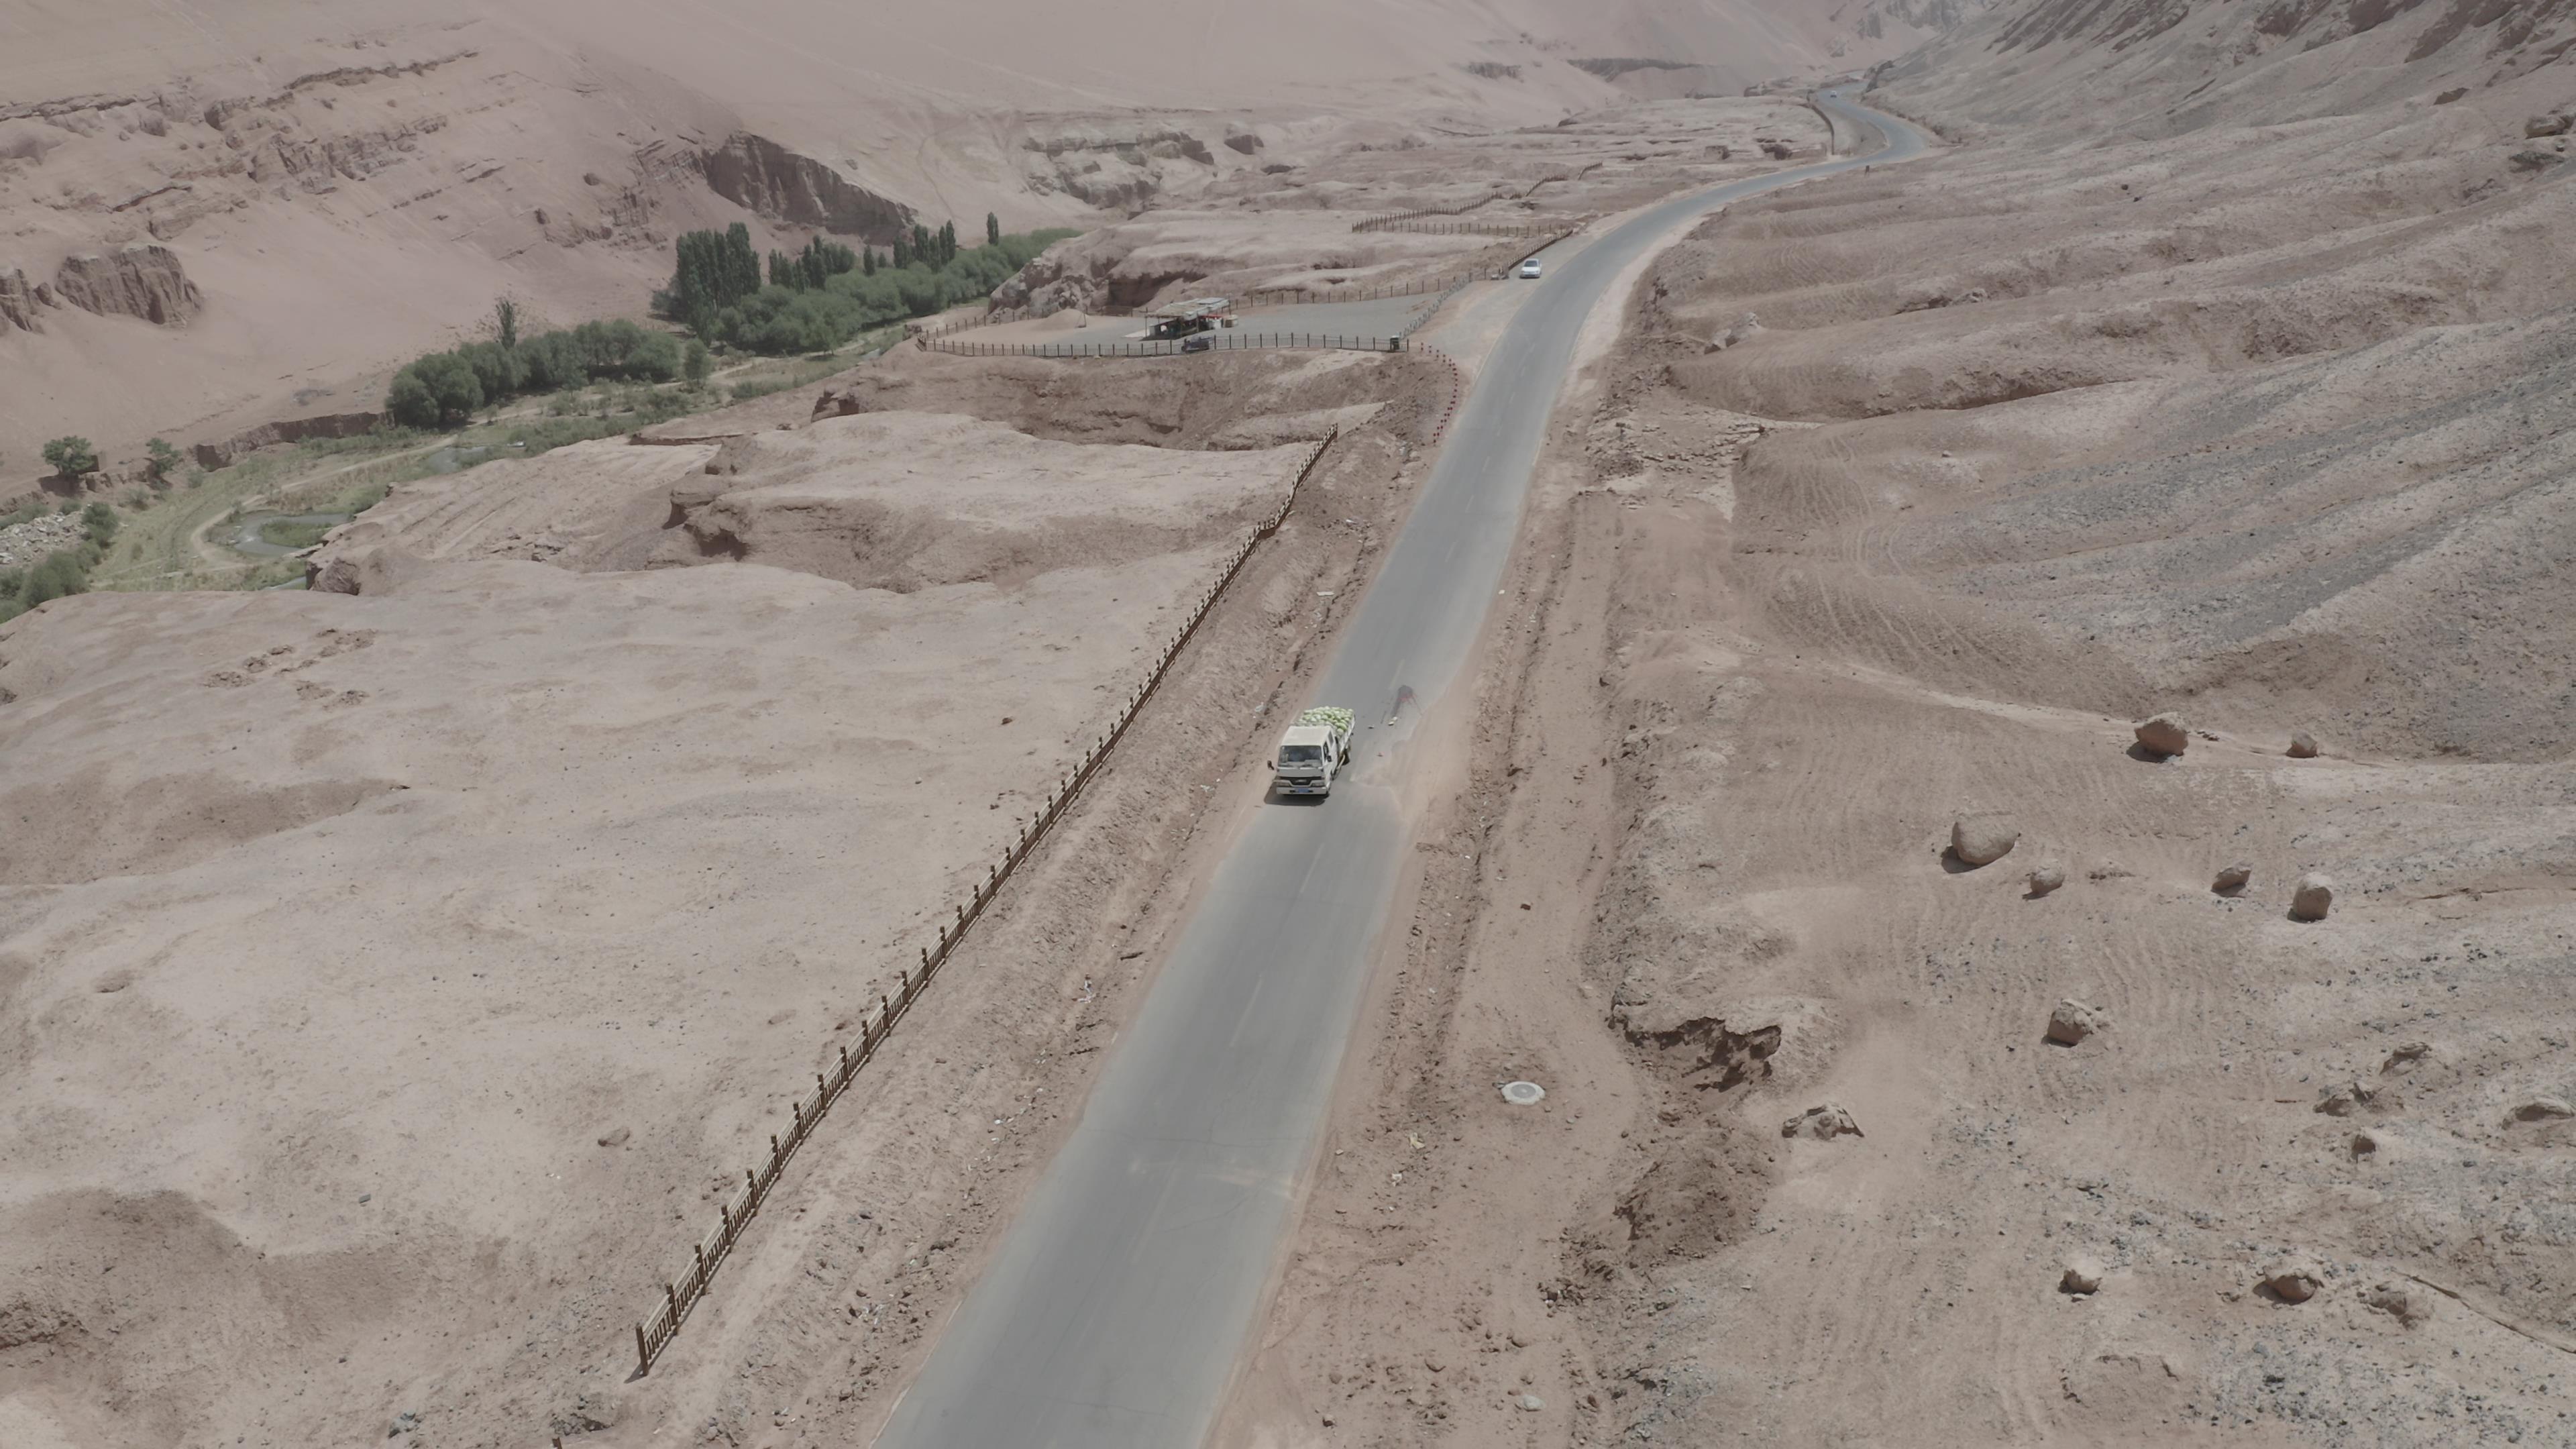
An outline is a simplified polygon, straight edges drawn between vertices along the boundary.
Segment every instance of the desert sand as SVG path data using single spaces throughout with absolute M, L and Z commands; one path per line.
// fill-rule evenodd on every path
M 0 472 L 69 420 L 105 442 L 368 405 L 384 368 L 518 291 L 555 321 L 637 307 L 677 228 L 748 218 L 766 244 L 816 229 L 709 186 L 710 156 L 761 154 L 846 202 L 1089 226 L 1001 300 L 1103 308 L 1266 284 L 1399 279 L 1482 255 L 1478 239 L 1348 230 L 1382 210 L 1567 221 L 1767 163 L 1712 145 L 1823 133 L 1790 97 L 1681 98 L 1797 74 L 1939 127 L 1943 154 L 1735 206 L 1645 266 L 1567 400 L 1465 718 L 1447 740 L 1324 1157 L 1219 1444 L 2546 1444 L 2569 1440 L 2571 1071 L 2569 256 L 2559 8 L 2012 4 L 1229 11 L 1197 30 L 1142 11 L 926 10 L 893 42 L 856 14 L 765 0 L 715 39 L 704 15 L 561 2 L 453 17 L 274 4 L 187 36 L 60 9 L 0 21 L 8 93 L 84 98 L 0 113 L 0 281 L 100 247 L 165 246 L 109 268 L 130 311 L 0 322 Z M 0 1443 L 864 1444 L 1057 1144 L 1258 782 L 1260 755 L 1404 516 L 1452 380 L 1429 355 L 1251 354 L 1156 362 L 979 360 L 902 349 L 817 386 L 396 490 L 314 560 L 341 593 L 79 595 L 0 626 L 0 742 L 15 819 L 0 864 Z M 630 1332 L 809 1075 L 1089 737 L 1318 439 L 1340 437 L 1105 772 L 809 1150 L 652 1377 L 631 1381 Z M 1516 295 L 1493 281 L 1451 298 L 1424 336 L 1475 370 Z

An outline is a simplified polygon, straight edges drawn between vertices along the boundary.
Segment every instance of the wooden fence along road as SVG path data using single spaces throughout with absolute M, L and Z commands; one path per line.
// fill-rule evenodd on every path
M 1261 540 L 1272 535 L 1293 507 L 1298 494 L 1338 435 L 1335 428 L 1309 452 L 1280 507 L 1235 550 L 1221 577 L 1196 599 L 1186 621 L 1162 650 L 1148 678 L 1125 699 L 1109 732 L 1099 736 L 977 888 L 940 928 L 935 946 L 923 948 L 917 965 L 900 969 L 896 988 L 862 1021 L 857 1042 L 839 1044 L 833 1069 L 816 1075 L 816 1089 L 791 1100 L 791 1118 L 759 1164 L 745 1169 L 745 1186 L 719 1205 L 719 1221 L 712 1233 L 692 1246 L 692 1256 L 635 1330 L 636 1377 L 645 1376 L 676 1335 L 796 1153 L 956 950 L 962 938 L 1100 768 Z M 954 340 L 958 332 L 1050 313 L 1016 310 L 960 319 L 913 333 L 917 347 L 970 356 L 1139 357 L 1177 355 L 1184 340 L 1108 343 L 979 343 Z M 1437 295 L 1412 313 L 1408 329 L 1468 284 L 1489 274 L 1471 271 L 1356 292 L 1319 295 L 1302 289 L 1255 292 L 1245 299 L 1301 302 L 1373 300 L 1402 295 Z M 1210 339 L 1207 350 L 1313 348 L 1402 351 L 1404 339 L 1315 333 L 1240 333 L 1223 329 L 1197 335 Z M 1432 440 L 1443 438 L 1463 394 L 1463 376 L 1452 358 L 1427 348 L 1449 368 L 1452 385 Z M 1546 238 L 1523 255 L 1534 255 L 1579 229 L 1579 223 L 1529 234 Z
M 982 343 L 947 340 L 924 341 L 925 348 L 955 355 L 983 357 L 1012 356 L 1068 358 L 1081 357 L 1107 357 L 1124 358 L 1174 356 L 1186 351 L 1220 351 L 1295 348 L 1387 352 L 1403 350 L 1401 337 L 1304 333 L 1246 334 L 1224 329 L 1189 338 L 1141 342 Z M 1205 344 L 1191 349 L 1183 344 L 1206 338 Z
M 834 1069 L 816 1076 L 816 1090 L 791 1101 L 791 1120 L 782 1134 L 771 1134 L 769 1151 L 759 1165 L 745 1168 L 746 1186 L 719 1206 L 719 1225 L 694 1247 L 677 1278 L 666 1280 L 663 1297 L 636 1327 L 637 1377 L 645 1376 L 708 1289 L 712 1277 L 737 1244 L 791 1159 L 951 956 L 970 927 L 1067 810 L 1150 699 L 1190 639 L 1261 541 L 1273 534 L 1293 507 L 1300 491 L 1338 435 L 1335 428 L 1313 447 L 1278 509 L 1235 549 L 1222 575 L 1195 600 L 1185 623 L 1164 647 L 1147 679 L 1126 698 L 1112 728 L 1084 753 L 1077 767 L 1050 792 L 1044 808 L 1019 834 L 999 862 L 988 868 L 985 880 L 939 929 L 936 947 L 923 948 L 918 965 L 900 969 L 897 991 L 881 996 L 878 1008 L 862 1021 L 856 1045 L 840 1043 Z

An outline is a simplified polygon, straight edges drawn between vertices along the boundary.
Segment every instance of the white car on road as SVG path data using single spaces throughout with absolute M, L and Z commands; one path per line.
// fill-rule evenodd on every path
M 1538 279 L 1542 273 L 1542 264 L 1536 259 L 1524 260 L 1518 270 L 1518 276 L 1522 279 Z

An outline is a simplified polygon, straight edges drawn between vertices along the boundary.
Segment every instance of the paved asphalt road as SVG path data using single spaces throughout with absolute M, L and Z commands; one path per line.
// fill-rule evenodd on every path
M 878 1441 L 882 1449 L 1199 1449 L 1253 1328 L 1320 1130 L 1410 829 L 1392 790 L 1371 780 L 1410 731 L 1419 707 L 1385 725 L 1402 686 L 1427 707 L 1459 676 L 1507 561 L 1546 421 L 1571 366 L 1579 328 L 1618 272 L 1679 221 L 1800 178 L 1918 154 L 1923 139 L 1905 124 L 1828 100 L 1846 119 L 1889 142 L 1873 155 L 1790 170 L 1677 198 L 1558 258 L 1510 323 L 1325 676 L 1317 699 L 1355 707 L 1363 718 L 1351 776 L 1326 801 L 1267 804 L 1222 863 L 1064 1145 Z

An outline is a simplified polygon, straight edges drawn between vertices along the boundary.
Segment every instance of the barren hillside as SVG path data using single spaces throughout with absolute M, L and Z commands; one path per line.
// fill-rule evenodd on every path
M 32 483 L 42 440 L 76 432 L 126 462 L 156 433 L 186 444 L 278 418 L 373 410 L 392 366 L 485 325 L 494 298 L 511 294 L 553 324 L 642 312 L 680 230 L 744 220 L 762 245 L 794 249 L 818 231 L 883 246 L 912 221 L 1085 226 L 1360 146 L 1406 146 L 1430 131 L 1539 125 L 1628 96 L 1646 72 L 1690 77 L 1681 89 L 1731 95 L 1752 82 L 1884 58 L 1956 7 L 1865 7 L 1848 15 L 1762 0 L 1713 7 L 1651 0 L 1573 9 L 1521 0 L 1499 8 L 1449 0 L 1220 7 L 1180 24 L 1164 8 L 1118 1 L 1039 6 L 1000 0 L 902 10 L 769 0 L 716 9 L 574 0 L 463 5 L 432 20 L 386 1 L 264 0 L 204 18 L 130 0 L 15 9 L 0 20 L 0 481 Z
M 382 1441 L 390 1424 L 425 1444 L 518 1444 L 612 1420 L 631 1330 L 785 1109 L 1104 727 L 1239 542 L 1271 517 L 1320 438 L 1345 430 L 1285 540 L 1267 548 L 1224 687 L 1248 688 L 1302 641 L 1390 508 L 1439 368 L 1423 359 L 1346 354 L 1209 358 L 1194 366 L 893 359 L 841 384 L 863 403 L 810 419 L 812 389 L 689 421 L 714 442 L 586 445 L 408 486 L 333 541 L 318 592 L 95 594 L 57 600 L 0 628 L 0 732 L 12 829 L 0 852 L 0 1158 L 0 1440 L 33 1446 Z M 1136 886 L 1096 867 L 1167 849 L 1188 814 L 1150 793 L 1143 814 L 1098 804 L 1091 850 L 1068 849 L 1081 900 L 1039 912 L 1048 930 L 1107 929 L 1098 912 Z M 876 1073 L 840 1130 L 943 1115 L 954 1082 L 921 1060 Z M 970 981 L 957 1023 L 979 1034 L 1037 1011 L 1051 988 Z M 1232 734 L 1196 719 L 1181 735 L 1133 743 L 1183 769 Z M 853 1160 L 937 1183 L 929 1139 Z M 935 392 L 941 412 L 893 405 Z
M 2566 1441 L 2576 1239 L 2564 1218 L 2576 981 L 2576 666 L 2568 442 L 2576 265 L 2563 149 L 2576 87 L 2560 61 L 2576 21 L 2553 5 L 2014 5 L 1893 67 L 1871 98 L 1970 143 L 1922 163 L 1809 187 L 1716 219 L 1652 268 L 1533 529 L 1488 679 L 1475 789 L 1427 845 L 1426 886 L 1238 1421 L 1257 1443 L 2527 1444 Z M 2142 745 L 2132 724 L 2167 709 L 2186 722 L 2179 754 Z M 1545 1086 L 1543 1105 L 1512 1107 L 1492 1089 L 1517 1077 Z M 2322 920 L 2294 900 L 2311 873 L 2333 881 Z

